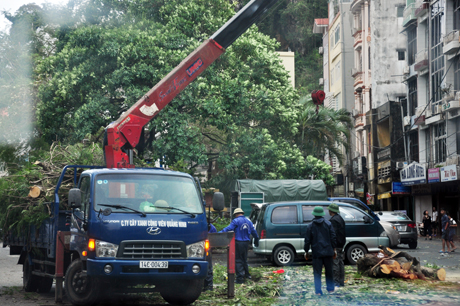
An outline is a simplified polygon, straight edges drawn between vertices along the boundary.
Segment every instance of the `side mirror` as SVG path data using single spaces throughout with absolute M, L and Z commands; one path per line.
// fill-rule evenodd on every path
M 81 208 L 81 190 L 77 188 L 73 188 L 69 190 L 68 200 L 68 204 L 71 209 Z
M 367 216 L 364 216 L 363 219 L 364 219 L 364 223 L 372 223 L 372 219 Z
M 213 196 L 212 202 L 212 206 L 214 210 L 219 211 L 225 210 L 224 209 L 224 197 L 223 193 L 219 192 L 215 192 Z

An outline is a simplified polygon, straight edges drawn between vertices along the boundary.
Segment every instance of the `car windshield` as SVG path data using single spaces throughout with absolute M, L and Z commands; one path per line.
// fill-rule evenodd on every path
M 177 213 L 181 214 L 186 213 L 202 213 L 203 209 L 197 187 L 194 181 L 189 177 L 142 174 L 137 175 L 129 174 L 101 174 L 96 177 L 95 184 L 95 202 L 94 209 L 97 211 L 105 209 L 110 206 L 103 206 L 100 204 L 111 205 L 118 205 L 126 207 L 111 207 L 113 212 L 128 212 L 127 208 L 137 210 L 146 213 Z
M 381 215 L 379 214 L 380 219 L 383 221 L 411 221 L 411 220 L 408 216 L 403 213 L 393 212 L 389 213 L 384 213 Z

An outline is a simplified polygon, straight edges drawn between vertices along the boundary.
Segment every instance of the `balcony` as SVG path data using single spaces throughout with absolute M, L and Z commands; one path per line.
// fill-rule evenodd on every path
M 429 65 L 428 55 L 428 51 L 425 49 L 416 54 L 415 57 L 414 70 L 418 72 L 420 72 L 426 69 L 428 69 Z
M 351 74 L 354 79 L 354 86 L 356 87 L 358 85 L 363 83 L 363 72 L 361 70 L 363 69 L 360 69 L 352 68 Z
M 454 54 L 458 51 L 460 47 L 459 32 L 458 30 L 454 31 L 453 31 L 448 34 L 444 36 L 443 41 L 444 44 L 443 49 L 443 53 L 446 55 L 450 55 Z
M 354 0 L 351 5 L 351 9 L 352 13 L 355 13 L 360 10 L 363 4 L 364 4 L 364 0 Z
M 414 13 L 415 17 L 419 17 L 422 16 L 428 12 L 429 5 L 430 4 L 422 0 L 418 0 L 415 4 L 415 11 Z
M 362 40 L 363 32 L 364 31 L 361 30 L 357 31 L 353 34 L 354 38 L 354 45 L 353 45 L 355 49 L 361 49 L 362 47 Z
M 415 3 L 411 3 L 405 7 L 403 14 L 403 26 L 407 26 L 409 22 L 410 22 L 418 17 L 415 16 Z
M 454 111 L 460 108 L 460 91 L 450 93 L 443 98 L 442 107 L 442 111 Z
M 355 119 L 355 128 L 359 127 L 363 127 L 365 124 L 365 118 L 364 114 L 358 114 L 358 115 Z

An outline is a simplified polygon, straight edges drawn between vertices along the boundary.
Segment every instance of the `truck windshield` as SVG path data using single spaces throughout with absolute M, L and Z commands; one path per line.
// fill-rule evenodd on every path
M 182 214 L 187 213 L 198 214 L 203 212 L 203 208 L 195 182 L 191 179 L 186 177 L 143 174 L 136 175 L 130 174 L 100 174 L 95 178 L 94 207 L 95 211 L 104 210 L 109 204 L 114 213 L 121 212 L 127 212 L 126 207 L 146 213 L 175 213 Z M 117 205 L 121 205 L 126 208 L 117 208 Z

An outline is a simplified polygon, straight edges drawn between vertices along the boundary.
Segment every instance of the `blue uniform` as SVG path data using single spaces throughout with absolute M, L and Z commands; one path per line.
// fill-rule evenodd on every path
M 232 220 L 231 224 L 225 228 L 221 231 L 219 232 L 225 232 L 234 231 L 235 233 L 235 240 L 238 241 L 250 241 L 250 235 L 251 235 L 257 240 L 259 239 L 258 235 L 256 231 L 252 222 L 247 218 L 243 215 L 240 216 Z
M 235 255 L 236 277 L 236 283 L 243 283 L 245 278 L 251 278 L 248 267 L 247 258 L 248 251 L 250 240 L 250 234 L 254 237 L 256 247 L 258 244 L 259 238 L 257 233 L 252 222 L 247 218 L 243 215 L 241 215 L 232 220 L 231 224 L 218 233 L 224 232 L 235 231 Z
M 214 225 L 212 224 L 210 224 L 209 234 L 210 233 L 216 233 L 217 231 Z

